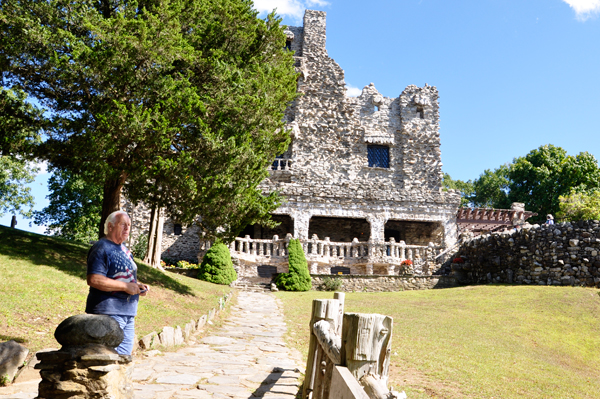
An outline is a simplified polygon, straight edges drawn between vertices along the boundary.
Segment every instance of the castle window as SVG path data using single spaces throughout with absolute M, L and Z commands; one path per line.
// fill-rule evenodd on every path
M 373 145 L 367 145 L 368 153 L 368 166 L 370 167 L 389 168 L 389 146 Z
M 424 110 L 423 106 L 417 106 L 417 115 L 418 115 L 420 119 L 424 119 Z
M 288 51 L 292 51 L 291 50 L 292 41 L 290 40 L 286 40 L 285 50 L 286 48 Z
M 379 111 L 379 106 L 375 105 L 374 107 L 374 111 L 376 112 Z
M 174 224 L 174 235 L 181 235 L 182 233 L 182 225 L 180 224 Z

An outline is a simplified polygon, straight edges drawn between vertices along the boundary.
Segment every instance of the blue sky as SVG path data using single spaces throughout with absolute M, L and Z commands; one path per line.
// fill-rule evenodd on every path
M 586 151 L 600 158 L 600 0 L 372 0 L 255 0 L 255 7 L 264 14 L 275 7 L 287 25 L 300 26 L 306 8 L 327 11 L 327 47 L 329 55 L 345 70 L 345 80 L 352 94 L 372 82 L 384 96 L 397 97 L 410 83 L 421 87 L 426 83 L 436 86 L 440 93 L 440 129 L 443 170 L 456 179 L 475 179 L 486 169 L 493 169 L 542 145 L 550 143 L 565 148 L 570 155 Z M 47 205 L 46 174 L 41 174 L 33 185 L 38 210 Z M 44 228 L 27 226 L 29 221 L 19 219 L 19 228 L 42 232 Z M 10 215 L 5 215 L 0 221 L 4 225 L 10 224 Z

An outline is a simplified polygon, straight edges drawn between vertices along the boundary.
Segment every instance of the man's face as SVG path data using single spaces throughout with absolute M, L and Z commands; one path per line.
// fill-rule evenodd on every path
M 120 214 L 115 217 L 114 223 L 109 223 L 109 234 L 106 236 L 115 243 L 120 244 L 124 242 L 128 239 L 130 231 L 131 224 L 130 219 L 127 215 Z

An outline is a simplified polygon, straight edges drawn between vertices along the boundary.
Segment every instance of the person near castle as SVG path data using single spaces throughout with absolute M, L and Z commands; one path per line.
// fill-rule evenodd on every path
M 104 229 L 105 236 L 95 243 L 88 253 L 87 264 L 87 283 L 90 287 L 86 305 L 86 313 L 108 315 L 117 321 L 124 333 L 124 339 L 116 349 L 118 354 L 131 355 L 135 339 L 134 322 L 137 311 L 139 296 L 146 296 L 150 286 L 137 282 L 137 267 L 130 252 L 123 243 L 128 239 L 131 225 L 129 216 L 125 212 L 117 211 L 110 214 L 105 221 Z
M 553 215 L 549 214 L 547 216 L 546 224 L 552 225 L 554 224 L 554 220 Z

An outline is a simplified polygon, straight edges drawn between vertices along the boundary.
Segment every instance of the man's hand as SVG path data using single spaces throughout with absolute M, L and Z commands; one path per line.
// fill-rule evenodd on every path
M 102 275 L 96 274 L 90 274 L 86 276 L 88 285 L 99 290 L 107 292 L 121 291 L 125 292 L 130 295 L 140 294 L 140 291 L 144 288 L 145 284 L 133 283 L 129 283 L 122 281 L 112 279 Z
M 136 283 L 124 283 L 126 284 L 126 288 L 124 291 L 130 295 L 135 295 L 140 293 L 140 288 L 138 284 Z
M 146 296 L 149 290 L 150 289 L 148 285 L 144 284 L 138 283 L 138 286 L 140 290 L 140 296 Z

